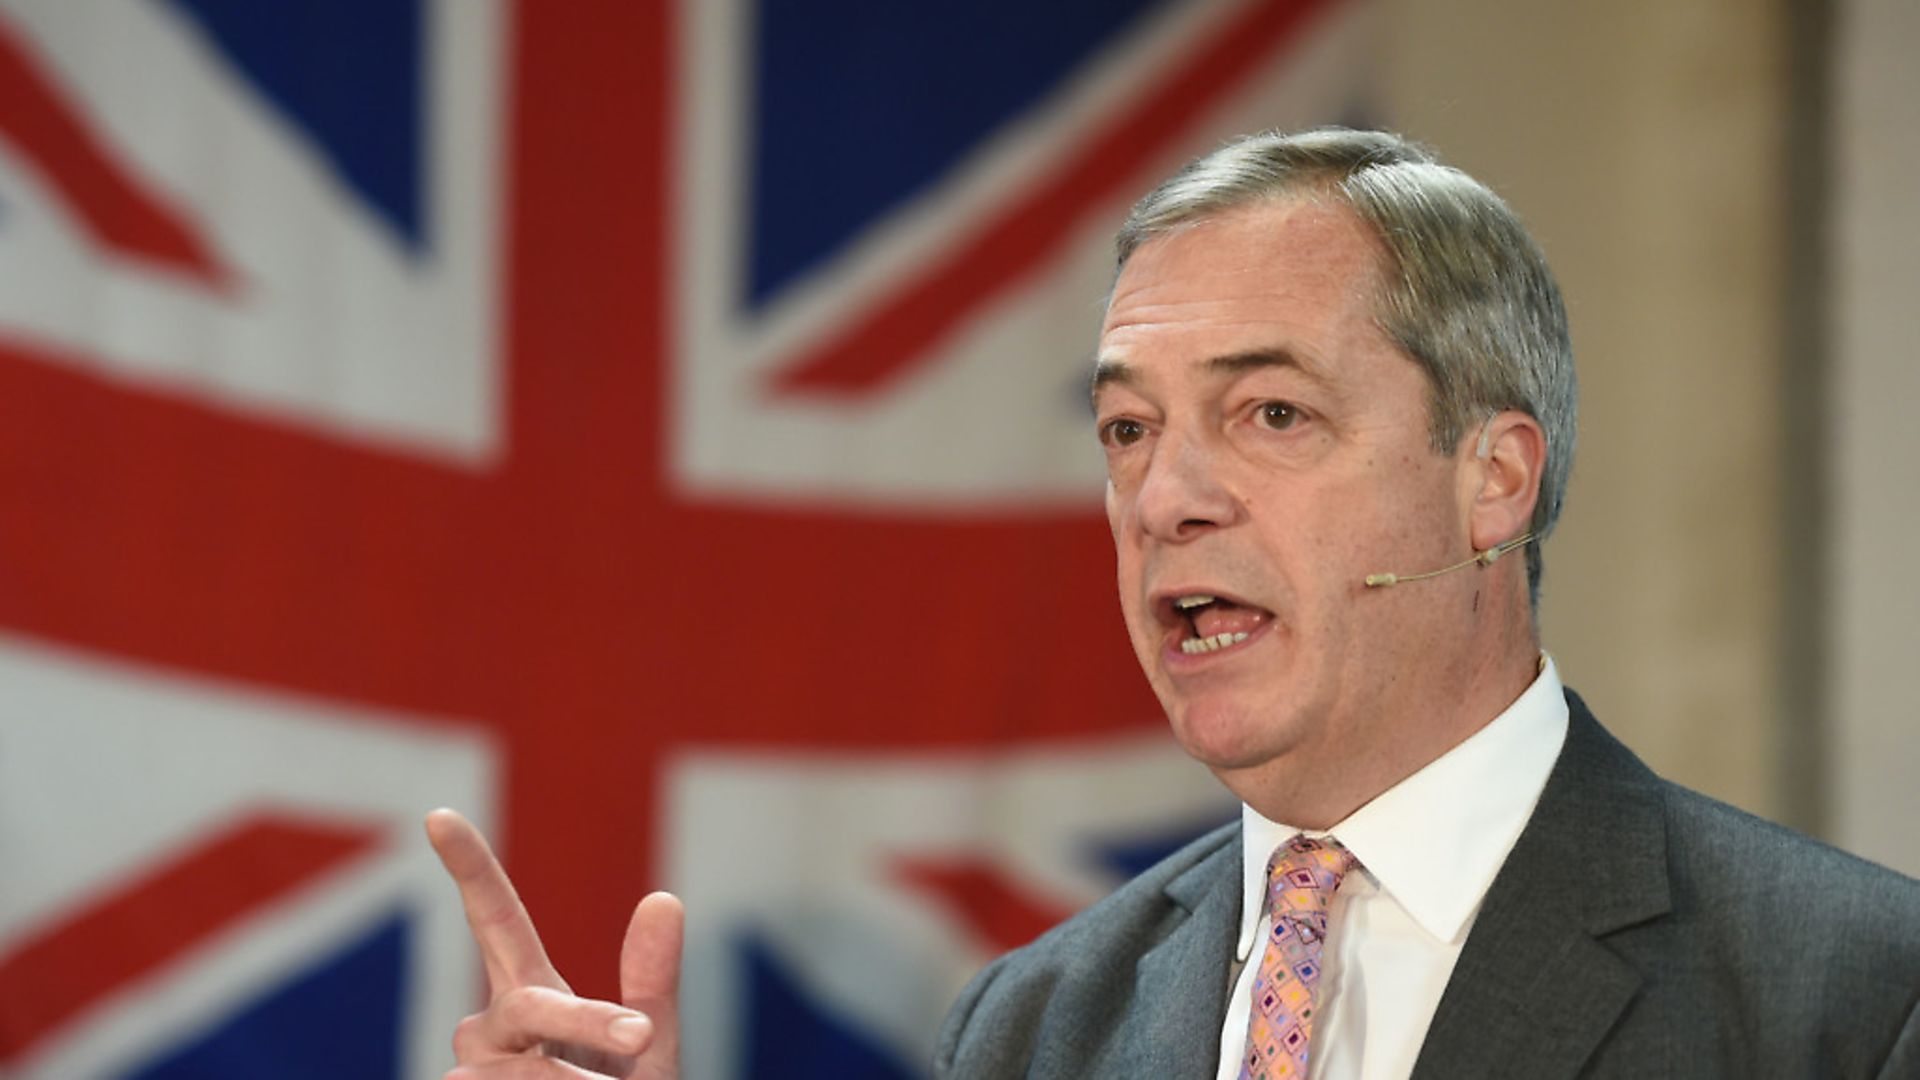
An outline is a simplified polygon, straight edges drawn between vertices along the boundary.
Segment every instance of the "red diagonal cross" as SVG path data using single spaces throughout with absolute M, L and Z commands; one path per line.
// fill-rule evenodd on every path
M 583 991 L 610 993 L 619 928 L 651 875 L 663 757 L 686 744 L 787 744 L 893 750 L 1078 735 L 1159 722 L 1115 617 L 1109 544 L 1098 517 L 931 520 L 689 504 L 663 482 L 672 192 L 668 185 L 676 73 L 671 5 L 579 0 L 517 6 L 506 259 L 507 452 L 495 468 L 469 472 L 354 446 L 96 379 L 58 358 L 0 346 L 0 625 L 96 650 L 218 676 L 486 723 L 506 749 L 504 846 L 557 963 Z M 1180 92 L 1224 95 L 1248 68 Z M 1270 32 L 1266 55 L 1280 49 L 1291 22 Z M 1009 592 L 1048 582 L 1045 601 Z
M 382 835 L 376 828 L 259 812 L 240 815 L 223 832 L 168 854 L 160 868 L 139 867 L 133 880 L 120 882 L 22 941 L 0 946 L 0 1064 L 9 1064 L 17 1054 L 91 1005 L 214 936 L 255 907 L 276 901 L 377 847 Z
M 38 63 L 19 35 L 0 19 L 0 137 L 23 152 L 27 163 L 51 179 L 50 189 L 63 195 L 70 211 L 105 249 L 195 279 L 209 288 L 224 288 L 229 282 L 228 274 L 197 234 L 160 198 L 131 181 L 70 107 L 55 77 Z

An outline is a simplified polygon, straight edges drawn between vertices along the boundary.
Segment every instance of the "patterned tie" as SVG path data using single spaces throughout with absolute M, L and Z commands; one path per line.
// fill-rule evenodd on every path
M 1327 906 L 1345 874 L 1357 863 L 1353 855 L 1331 837 L 1318 840 L 1297 834 L 1274 851 L 1268 866 L 1268 909 L 1272 926 L 1254 984 L 1241 1080 L 1273 1080 L 1306 1077 L 1317 990 L 1321 973 L 1320 957 L 1328 923 Z

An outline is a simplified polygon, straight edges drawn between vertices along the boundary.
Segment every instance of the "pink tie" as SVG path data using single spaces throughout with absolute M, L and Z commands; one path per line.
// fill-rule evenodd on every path
M 1269 862 L 1267 904 L 1272 926 L 1255 980 L 1241 1080 L 1271 1080 L 1306 1077 L 1317 990 L 1321 974 L 1321 954 L 1328 923 L 1327 906 L 1345 874 L 1355 865 L 1355 857 L 1331 837 L 1317 840 L 1298 834 L 1276 849 Z

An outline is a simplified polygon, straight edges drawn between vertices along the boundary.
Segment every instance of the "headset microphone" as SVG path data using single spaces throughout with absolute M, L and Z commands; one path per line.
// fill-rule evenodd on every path
M 1496 545 L 1478 553 L 1469 559 L 1444 568 L 1419 574 L 1397 575 L 1392 573 L 1370 574 L 1365 577 L 1364 584 L 1369 588 L 1394 586 L 1399 583 L 1415 581 L 1436 577 L 1476 564 L 1483 567 L 1490 566 L 1502 555 L 1526 544 L 1534 539 L 1534 534 L 1529 532 L 1521 536 Z

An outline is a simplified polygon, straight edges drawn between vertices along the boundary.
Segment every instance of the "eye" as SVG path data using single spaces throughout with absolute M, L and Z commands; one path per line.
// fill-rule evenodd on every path
M 1301 417 L 1298 407 L 1288 402 L 1275 400 L 1260 403 L 1256 408 L 1255 415 L 1259 423 L 1272 430 L 1285 430 L 1295 425 Z
M 1113 448 L 1122 448 L 1138 442 L 1146 433 L 1145 425 L 1134 419 L 1122 417 L 1110 420 L 1100 425 L 1098 432 L 1101 444 Z

